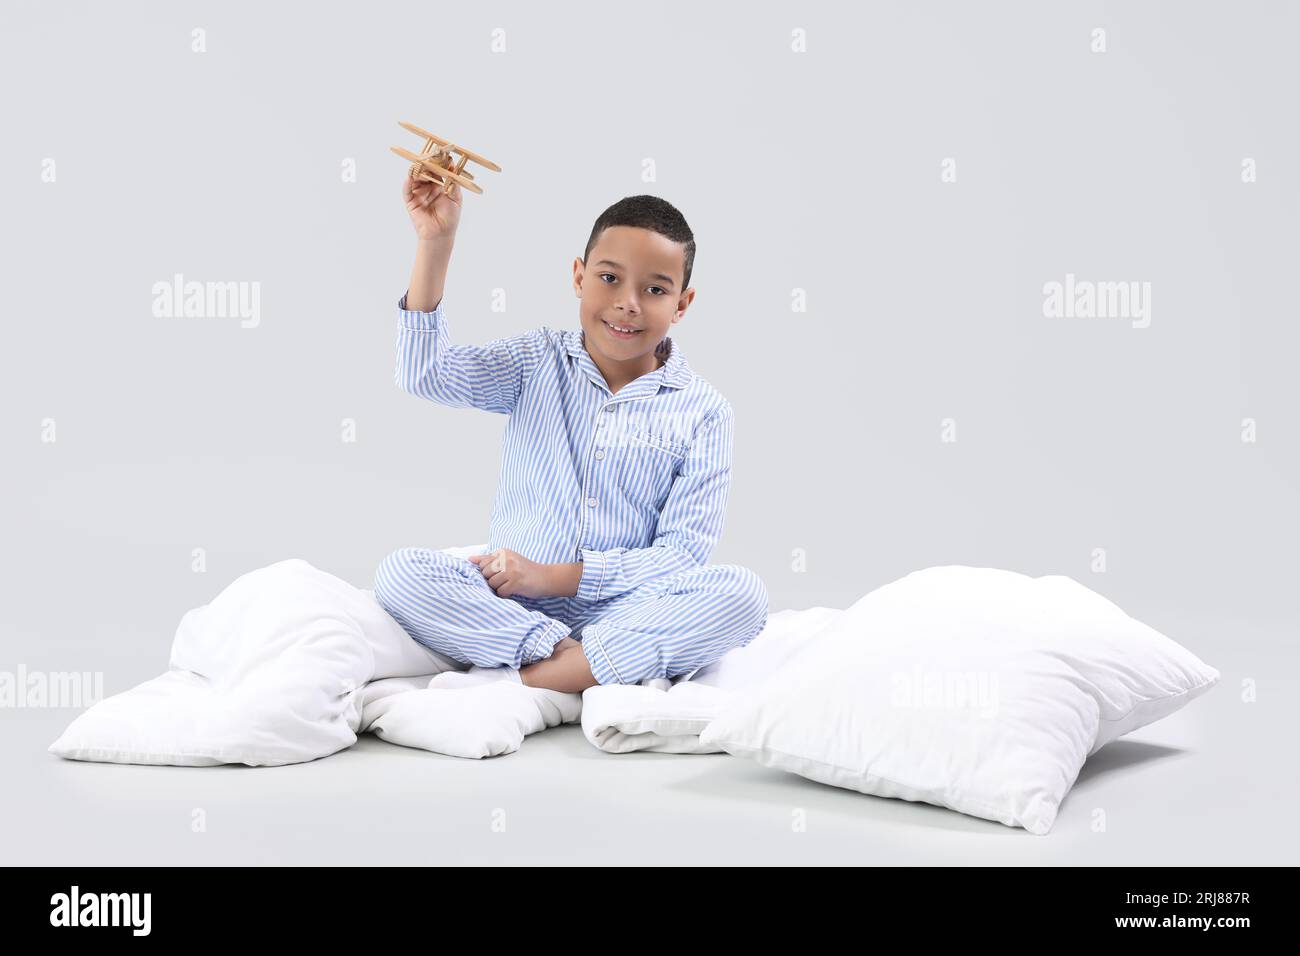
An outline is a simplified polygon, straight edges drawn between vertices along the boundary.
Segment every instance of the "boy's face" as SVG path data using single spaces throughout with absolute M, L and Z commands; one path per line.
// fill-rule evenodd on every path
M 681 318 L 694 296 L 694 289 L 682 289 L 685 265 L 683 246 L 651 230 L 628 226 L 611 226 L 602 231 L 584 263 L 580 257 L 574 261 L 574 288 L 580 300 L 580 319 L 588 349 L 617 364 L 645 359 L 653 368 L 655 351 L 672 326 Z M 610 326 L 637 329 L 630 336 L 615 332 Z

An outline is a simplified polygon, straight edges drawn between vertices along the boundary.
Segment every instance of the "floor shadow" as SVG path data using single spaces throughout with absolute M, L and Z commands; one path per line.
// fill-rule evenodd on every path
M 1137 741 L 1119 740 L 1110 743 L 1086 760 L 1075 782 L 1073 790 L 1086 789 L 1089 784 L 1111 772 L 1146 763 L 1178 756 L 1186 752 L 1182 749 Z
M 808 806 L 832 815 L 844 826 L 856 823 L 897 827 L 914 826 L 918 828 L 1016 838 L 1029 836 L 1028 831 L 923 802 L 876 796 L 810 779 L 781 769 L 765 767 L 744 759 L 722 754 L 721 759 L 689 778 L 664 784 L 668 789 L 714 797 L 724 795 L 729 799 L 739 799 L 771 806 Z

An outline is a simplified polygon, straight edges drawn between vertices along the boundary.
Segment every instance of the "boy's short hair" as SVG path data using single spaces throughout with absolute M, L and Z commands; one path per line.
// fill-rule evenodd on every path
M 696 247 L 693 233 L 680 211 L 667 201 L 657 196 L 644 194 L 625 197 L 609 207 L 597 218 L 584 251 L 583 259 L 585 263 L 600 234 L 607 228 L 614 226 L 628 226 L 649 229 L 675 242 L 684 244 L 684 277 L 682 291 L 689 287 Z

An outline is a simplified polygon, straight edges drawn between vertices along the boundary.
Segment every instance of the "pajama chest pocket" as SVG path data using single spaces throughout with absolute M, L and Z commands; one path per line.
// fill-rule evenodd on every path
M 632 501 L 645 505 L 658 512 L 665 502 L 674 479 L 686 457 L 687 447 L 671 439 L 645 431 L 631 433 L 623 450 L 624 454 L 618 483 Z
M 656 448 L 679 459 L 683 459 L 687 452 L 687 446 L 672 439 L 649 432 L 642 431 L 633 433 L 633 438 L 637 441 Z

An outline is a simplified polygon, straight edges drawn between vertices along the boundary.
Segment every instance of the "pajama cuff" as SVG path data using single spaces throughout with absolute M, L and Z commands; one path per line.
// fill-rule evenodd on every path
M 445 318 L 442 309 L 442 300 L 440 300 L 432 311 L 410 310 L 406 307 L 409 290 L 403 294 L 398 303 L 399 320 L 402 327 L 414 331 L 434 331 Z
M 600 637 L 598 625 L 592 624 L 583 628 L 580 642 L 594 678 L 602 685 L 624 683 L 605 649 Z
M 550 657 L 553 653 L 555 644 L 570 634 L 572 629 L 562 621 L 553 620 L 538 632 L 536 637 L 522 647 L 520 660 L 516 667 L 521 667 Z
M 580 601 L 589 602 L 595 602 L 601 600 L 601 589 L 605 581 L 607 569 L 607 556 L 602 552 L 592 550 L 580 549 L 581 558 L 583 566 L 575 597 Z

